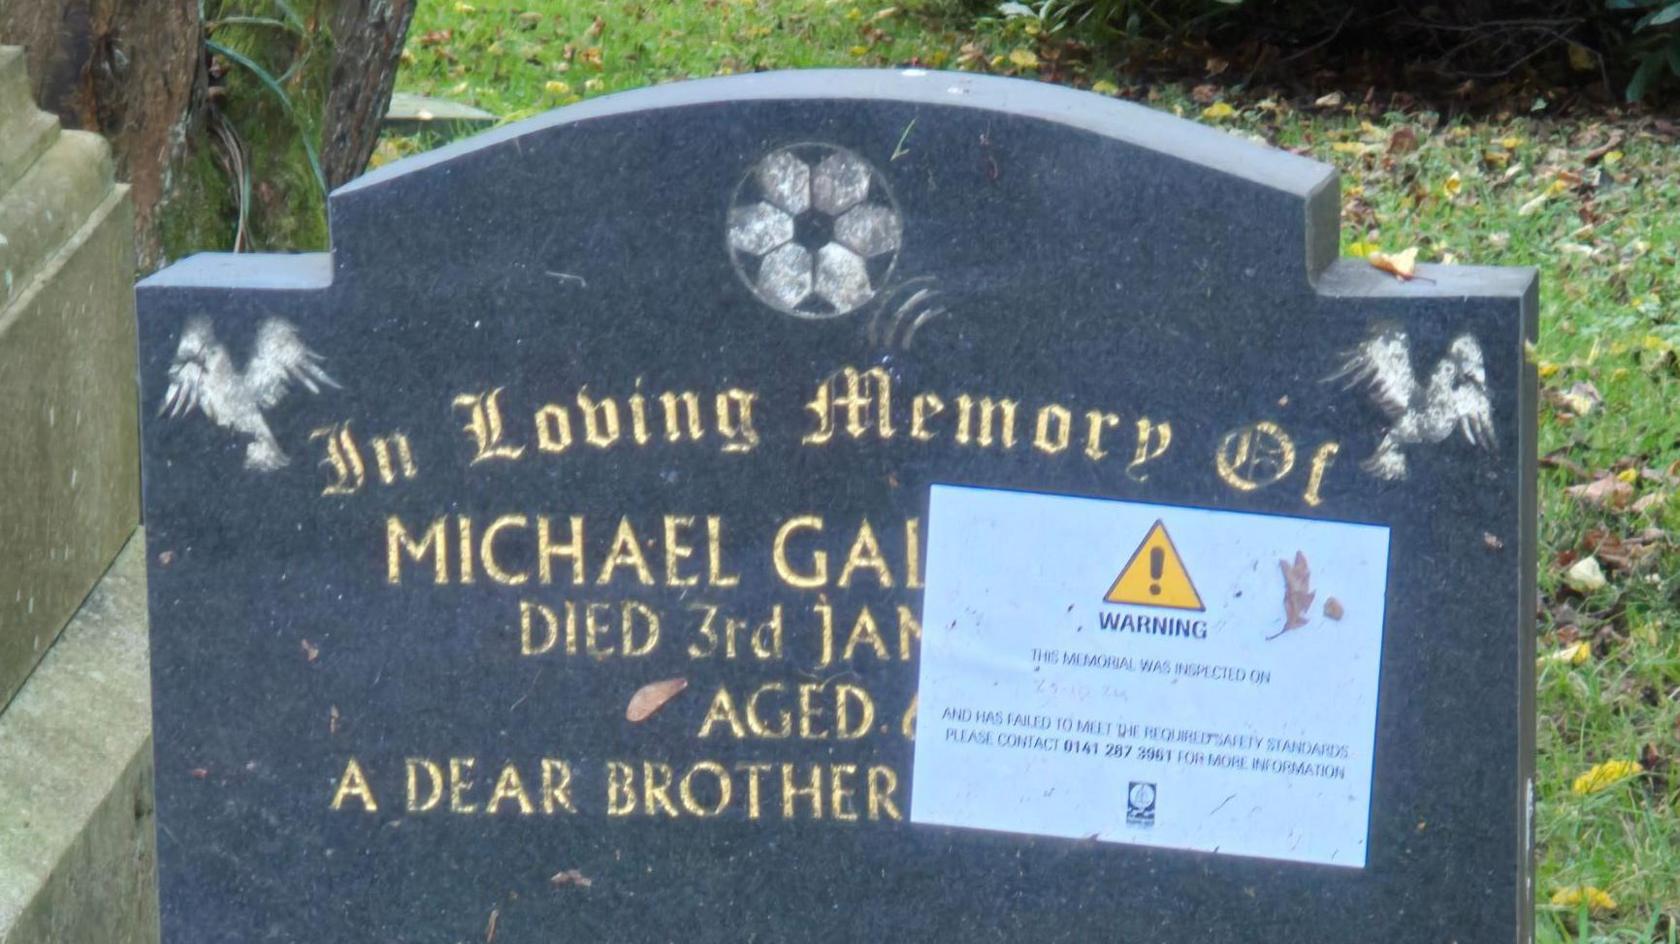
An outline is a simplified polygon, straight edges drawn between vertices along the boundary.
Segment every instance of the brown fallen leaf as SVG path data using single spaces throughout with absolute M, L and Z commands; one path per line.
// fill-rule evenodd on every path
M 633 723 L 639 723 L 650 717 L 659 710 L 669 701 L 686 688 L 688 684 L 686 678 L 673 678 L 648 683 L 636 691 L 629 701 L 626 711 L 626 719 Z
M 1411 128 L 1403 125 L 1392 133 L 1388 142 L 1388 154 L 1403 154 L 1417 149 L 1419 144 L 1417 133 Z
M 306 657 L 307 661 L 313 663 L 318 659 L 320 651 L 318 646 L 306 639 L 302 639 L 300 643 L 301 648 Z
M 1418 252 L 1418 247 L 1411 247 L 1401 252 L 1392 254 L 1376 251 L 1369 253 L 1366 257 L 1369 264 L 1378 269 L 1393 275 L 1400 281 L 1407 281 L 1416 277 L 1416 259 Z
M 1341 620 L 1345 614 L 1345 609 L 1339 600 L 1334 597 L 1329 597 L 1325 602 L 1323 606 L 1323 613 L 1326 618 L 1335 621 Z
M 1490 532 L 1484 532 L 1482 538 L 1485 547 L 1491 550 L 1498 550 L 1503 549 L 1504 543 L 1502 539 Z
M 586 888 L 592 886 L 593 880 L 582 873 L 579 869 L 571 868 L 559 872 L 550 878 L 551 885 L 557 888 L 569 886 L 573 886 Z
M 1615 475 L 1602 475 L 1592 482 L 1580 485 L 1570 486 L 1565 489 L 1565 494 L 1588 506 L 1616 510 L 1624 508 L 1633 500 L 1635 490 L 1631 484 L 1623 481 Z
M 1313 602 L 1316 594 L 1310 588 L 1311 573 L 1307 560 L 1302 552 L 1297 551 L 1292 563 L 1280 560 L 1279 564 L 1285 584 L 1284 606 L 1286 618 L 1283 629 L 1267 638 L 1271 639 L 1307 624 L 1306 614 Z

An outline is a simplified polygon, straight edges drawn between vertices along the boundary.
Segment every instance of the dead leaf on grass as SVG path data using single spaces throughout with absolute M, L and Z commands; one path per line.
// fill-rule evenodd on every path
M 1605 474 L 1589 483 L 1567 487 L 1564 491 L 1566 495 L 1590 507 L 1618 510 L 1625 508 L 1633 501 L 1635 490 L 1631 484 L 1614 475 Z

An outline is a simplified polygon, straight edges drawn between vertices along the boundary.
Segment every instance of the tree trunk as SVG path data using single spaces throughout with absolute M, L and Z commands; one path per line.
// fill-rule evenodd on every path
M 336 187 L 361 173 L 373 151 L 414 7 L 413 0 L 204 0 L 206 22 L 199 17 L 200 0 L 0 0 L 0 43 L 24 45 L 39 101 L 68 127 L 99 131 L 111 141 L 119 174 L 131 183 L 136 213 L 137 255 L 142 272 L 194 251 L 235 249 L 320 249 L 326 247 L 324 184 Z

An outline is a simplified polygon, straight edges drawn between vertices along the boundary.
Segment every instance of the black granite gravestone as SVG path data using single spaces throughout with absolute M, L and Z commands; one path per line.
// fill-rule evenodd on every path
M 1100 96 L 1011 80 L 911 71 L 768 74 L 674 85 L 590 101 L 377 170 L 331 196 L 331 254 L 192 257 L 139 287 L 162 906 L 166 944 L 241 941 L 1383 941 L 1526 941 L 1529 936 L 1535 379 L 1523 356 L 1536 320 L 1532 271 L 1426 266 L 1407 283 L 1336 254 L 1338 193 L 1332 169 Z

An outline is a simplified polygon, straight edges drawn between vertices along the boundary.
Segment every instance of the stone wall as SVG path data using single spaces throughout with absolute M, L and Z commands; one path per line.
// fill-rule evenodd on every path
M 134 236 L 128 187 L 115 183 L 109 147 L 97 134 L 61 130 L 58 121 L 34 107 L 21 49 L 0 46 L 0 401 L 8 406 L 0 415 L 0 944 L 150 944 L 158 939 L 143 538 L 136 536 L 139 486 L 135 387 Z

